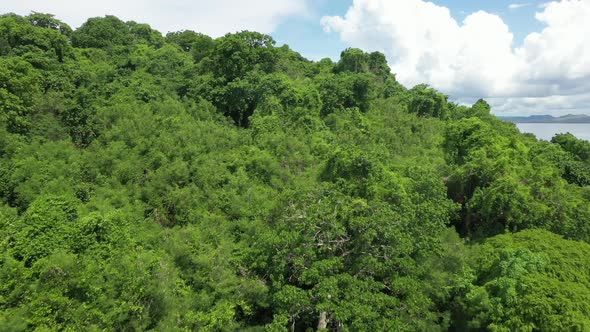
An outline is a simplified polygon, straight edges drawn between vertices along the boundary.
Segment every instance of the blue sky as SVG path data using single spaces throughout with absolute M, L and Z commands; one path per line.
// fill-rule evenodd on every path
M 311 59 L 316 60 L 326 57 L 338 59 L 341 51 L 350 46 L 346 43 L 341 41 L 338 35 L 324 32 L 320 22 L 322 17 L 328 15 L 344 15 L 352 3 L 352 0 L 319 0 L 310 4 L 309 13 L 303 16 L 289 17 L 277 27 L 276 31 L 271 34 L 279 44 L 287 44 L 293 49 L 299 52 L 303 55 Z
M 312 60 L 328 57 L 337 60 L 341 51 L 348 47 L 356 47 L 368 51 L 382 51 L 398 81 L 408 87 L 424 82 L 447 94 L 455 101 L 469 104 L 482 97 L 489 101 L 495 114 L 504 115 L 590 113 L 590 7 L 590 0 L 513 0 L 435 0 L 431 2 L 424 0 L 155 0 L 111 0 L 91 1 L 69 0 L 0 0 L 0 12 L 14 12 L 25 16 L 32 11 L 50 13 L 76 28 L 90 17 L 115 15 L 122 19 L 148 23 L 163 33 L 187 29 L 205 33 L 215 37 L 242 30 L 251 30 L 271 34 L 279 45 L 286 44 Z
M 279 44 L 287 44 L 293 49 L 315 61 L 327 56 L 337 61 L 342 50 L 348 47 L 354 46 L 340 40 L 337 35 L 324 32 L 320 22 L 322 16 L 343 16 L 352 4 L 353 0 L 318 0 L 310 4 L 308 15 L 289 17 L 282 21 L 271 34 Z M 482 10 L 499 15 L 510 27 L 515 38 L 515 46 L 520 45 L 528 34 L 534 31 L 538 31 L 543 28 L 543 24 L 534 18 L 535 13 L 545 1 L 524 1 L 520 2 L 501 0 L 444 0 L 431 2 L 449 8 L 451 14 L 458 22 L 462 22 L 468 14 Z M 521 8 L 509 9 L 511 4 L 523 5 Z

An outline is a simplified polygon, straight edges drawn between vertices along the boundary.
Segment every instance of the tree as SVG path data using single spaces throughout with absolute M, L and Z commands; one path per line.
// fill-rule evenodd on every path
M 54 15 L 35 12 L 31 12 L 33 13 L 26 17 L 33 25 L 38 26 L 44 28 L 48 28 L 57 30 L 66 36 L 70 37 L 73 31 L 70 26 L 63 22 L 55 18 Z
M 477 102 L 472 105 L 471 110 L 473 114 L 479 117 L 483 117 L 488 116 L 490 115 L 491 107 L 485 100 L 481 99 L 480 98 Z
M 340 59 L 334 68 L 335 73 L 347 72 L 358 73 L 371 73 L 381 79 L 386 79 L 390 74 L 390 69 L 384 54 L 379 52 L 366 53 L 359 49 L 355 48 L 348 48 L 341 53 Z
M 348 48 L 341 53 L 341 56 L 339 61 L 336 65 L 334 69 L 335 73 L 344 72 L 363 73 L 369 71 L 369 57 L 366 53 L 359 49 L 355 48 Z
M 373 82 L 368 74 L 364 74 L 342 73 L 343 74 L 321 76 L 317 78 L 317 89 L 319 90 L 322 103 L 321 115 L 324 116 L 336 112 L 357 107 L 361 112 L 367 112 L 370 107 L 370 103 L 374 96 Z
M 27 17 L 22 17 L 12 14 L 8 14 L 0 16 L 0 31 L 3 36 L 0 40 L 0 55 L 16 55 L 27 61 L 37 68 L 48 69 L 53 70 L 67 59 L 73 57 L 73 50 L 69 42 L 69 27 L 62 22 L 58 21 L 48 14 L 42 14 L 34 13 Z
M 194 61 L 199 62 L 205 58 L 211 56 L 213 50 L 215 46 L 215 41 L 211 37 L 189 30 L 184 30 L 179 32 L 171 32 L 166 35 L 166 40 L 170 43 L 178 45 L 183 51 L 191 53 Z
M 34 103 L 35 98 L 40 94 L 40 76 L 36 70 L 27 62 L 15 57 L 1 57 L 0 62 L 0 117 L 5 120 L 5 124 L 10 132 L 21 133 L 25 133 L 28 129 L 30 125 L 28 116 Z
M 68 197 L 41 197 L 34 201 L 23 216 L 15 223 L 9 231 L 13 239 L 13 244 L 11 250 L 12 255 L 16 258 L 23 261 L 29 266 L 39 259 L 47 256 L 60 249 L 69 249 L 71 229 L 77 219 L 76 202 Z
M 587 266 L 590 252 L 590 247 L 587 243 L 565 240 L 558 236 L 542 230 L 530 230 L 512 234 L 501 235 L 487 240 L 484 244 L 474 247 L 472 253 L 472 262 L 476 275 L 473 285 L 460 301 L 462 306 L 457 322 L 463 322 L 467 325 L 459 325 L 455 328 L 476 330 L 484 328 L 492 330 L 555 331 L 574 329 L 585 330 L 589 325 L 590 306 L 584 299 L 590 296 L 590 276 L 581 266 Z
M 254 32 L 244 31 L 233 34 L 228 34 L 216 40 L 212 55 L 211 54 L 212 71 L 215 76 L 223 78 L 228 82 L 243 78 L 249 72 L 256 70 L 267 73 L 273 71 L 276 61 L 276 51 L 274 48 L 275 40 L 270 36 Z
M 126 46 L 132 43 L 132 35 L 130 34 L 128 25 L 126 23 L 114 16 L 109 15 L 102 17 L 90 18 L 81 26 L 72 33 L 72 44 L 76 47 L 82 47 L 109 48 L 115 46 Z
M 412 96 L 412 100 L 409 106 L 409 111 L 423 117 L 426 116 L 439 118 L 444 120 L 444 119 L 448 118 L 447 98 L 444 94 L 440 93 L 424 84 L 416 86 L 410 90 Z
M 147 24 L 138 23 L 133 21 L 130 21 L 125 23 L 128 27 L 130 35 L 132 36 L 135 44 L 140 43 L 144 43 L 153 47 L 158 48 L 162 47 L 164 44 L 164 38 L 161 33 L 153 29 Z
M 572 154 L 580 160 L 586 162 L 590 161 L 590 142 L 577 138 L 573 135 L 569 133 L 563 134 L 557 134 L 552 138 L 551 142 L 559 145 L 566 151 Z

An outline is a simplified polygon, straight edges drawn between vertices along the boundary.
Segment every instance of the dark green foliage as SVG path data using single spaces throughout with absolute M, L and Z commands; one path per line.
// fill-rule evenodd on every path
M 447 98 L 448 97 L 424 84 L 416 86 L 409 91 L 412 96 L 412 100 L 409 106 L 409 111 L 423 117 L 434 117 L 445 120 L 448 116 L 447 102 Z
M 586 221 L 590 213 L 590 208 L 583 201 L 579 188 L 568 184 L 561 176 L 567 176 L 567 168 L 562 168 L 563 158 L 568 156 L 557 147 L 551 145 L 552 151 L 541 148 L 542 142 L 533 142 L 529 147 L 524 140 L 500 134 L 505 130 L 499 120 L 493 119 L 486 120 L 476 117 L 469 117 L 451 123 L 448 127 L 445 139 L 445 148 L 448 160 L 456 166 L 447 181 L 449 196 L 464 206 L 457 224 L 460 231 L 464 234 L 480 238 L 506 230 L 515 231 L 527 228 L 542 227 L 573 238 L 590 240 Z
M 157 48 L 162 47 L 164 43 L 164 37 L 157 31 L 152 29 L 149 25 L 137 23 L 133 21 L 126 22 L 126 24 L 133 39 L 135 43 L 147 44 L 148 45 Z
M 559 134 L 552 138 L 551 142 L 557 144 L 568 153 L 561 159 L 558 165 L 562 170 L 562 177 L 570 183 L 576 184 L 580 186 L 590 186 L 590 142 L 579 139 L 568 133 L 566 134 Z
M 336 75 L 331 74 L 319 77 L 317 89 L 320 91 L 320 95 L 323 106 L 321 112 L 324 116 L 338 111 L 342 111 L 348 109 L 357 108 L 363 112 L 368 111 L 372 97 L 372 83 L 368 74 L 360 74 L 344 73 Z
M 166 40 L 170 43 L 176 44 L 184 51 L 189 52 L 192 56 L 194 61 L 198 63 L 205 58 L 211 56 L 212 53 L 215 46 L 215 41 L 211 37 L 188 30 L 186 30 L 179 32 L 171 32 L 166 35 Z
M 165 38 L 146 24 L 122 21 L 115 17 L 92 18 L 74 31 L 50 14 L 34 13 L 25 17 L 12 14 L 0 16 L 0 331 L 303 331 L 321 329 L 335 331 L 549 330 L 588 330 L 588 244 L 571 240 L 590 241 L 589 144 L 570 135 L 557 135 L 551 143 L 520 134 L 515 126 L 495 118 L 484 99 L 467 108 L 448 101 L 445 95 L 423 84 L 408 90 L 396 81 L 382 53 L 347 48 L 336 63 L 329 59 L 311 62 L 285 45 L 277 48 L 271 36 L 245 31 L 214 39 L 192 31 L 170 32 Z
M 76 47 L 81 47 L 86 48 L 90 47 L 101 48 L 106 48 L 116 46 L 122 46 L 129 45 L 132 41 L 132 37 L 129 31 L 129 26 L 115 16 L 106 15 L 108 16 L 102 17 L 91 18 L 72 34 L 72 44 Z
M 34 66 L 38 68 L 49 69 L 57 65 L 55 62 L 62 63 L 68 58 L 72 56 L 73 51 L 69 41 L 69 37 L 71 33 L 71 28 L 59 20 L 54 19 L 52 15 L 34 13 L 24 18 L 13 14 L 0 15 L 0 55 L 17 55 L 27 60 Z
M 391 75 L 389 66 L 388 65 L 384 54 L 379 52 L 366 53 L 359 49 L 353 48 L 349 48 L 342 52 L 339 62 L 335 65 L 334 70 L 335 73 L 347 72 L 358 73 L 370 73 L 374 74 L 376 78 L 386 79 Z
M 479 99 L 471 108 L 472 113 L 476 116 L 480 117 L 484 117 L 490 115 L 491 108 L 489 104 L 484 100 L 483 99 Z
M 59 31 L 63 34 L 70 37 L 73 31 L 66 23 L 62 22 L 54 17 L 54 15 L 34 12 L 26 17 L 33 25 L 38 26 L 44 28 L 49 28 L 54 29 Z
M 571 134 L 567 133 L 568 134 L 559 134 L 552 138 L 552 142 L 560 145 L 564 150 L 569 152 L 582 161 L 586 162 L 590 162 L 590 142 L 578 139 Z
M 0 60 L 0 118 L 10 132 L 17 133 L 26 133 L 30 126 L 30 120 L 28 116 L 34 103 L 35 98 L 40 94 L 40 88 L 39 86 L 40 76 L 31 64 L 16 57 L 2 57 Z
M 244 77 L 248 73 L 256 69 L 266 73 L 273 71 L 276 61 L 276 49 L 273 47 L 275 42 L 270 36 L 254 32 L 243 31 L 235 34 L 229 34 L 216 40 L 211 58 L 212 62 L 212 73 L 217 77 L 224 78 L 228 83 Z

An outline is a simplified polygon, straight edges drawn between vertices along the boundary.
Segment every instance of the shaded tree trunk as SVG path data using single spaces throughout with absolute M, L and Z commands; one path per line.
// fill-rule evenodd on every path
M 317 329 L 319 330 L 323 330 L 327 329 L 327 327 L 329 320 L 327 314 L 327 312 L 323 311 L 321 312 L 320 312 L 318 324 Z

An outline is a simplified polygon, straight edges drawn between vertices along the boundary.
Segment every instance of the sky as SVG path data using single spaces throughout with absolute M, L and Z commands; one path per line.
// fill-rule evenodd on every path
M 187 29 L 205 33 L 215 37 L 241 30 L 254 30 L 272 35 L 279 45 L 286 44 L 311 60 L 329 57 L 337 61 L 342 50 L 351 47 L 383 52 L 398 80 L 409 88 L 417 84 L 426 83 L 449 95 L 451 100 L 464 104 L 470 104 L 483 97 L 492 105 L 494 113 L 499 115 L 566 114 L 590 113 L 590 0 L 529 1 L 525 0 L 434 0 L 430 2 L 421 0 L 134 0 L 81 1 L 77 0 L 0 0 L 0 12 L 14 12 L 25 16 L 32 11 L 50 13 L 75 28 L 84 23 L 87 18 L 111 14 L 123 19 L 149 24 L 163 33 Z

